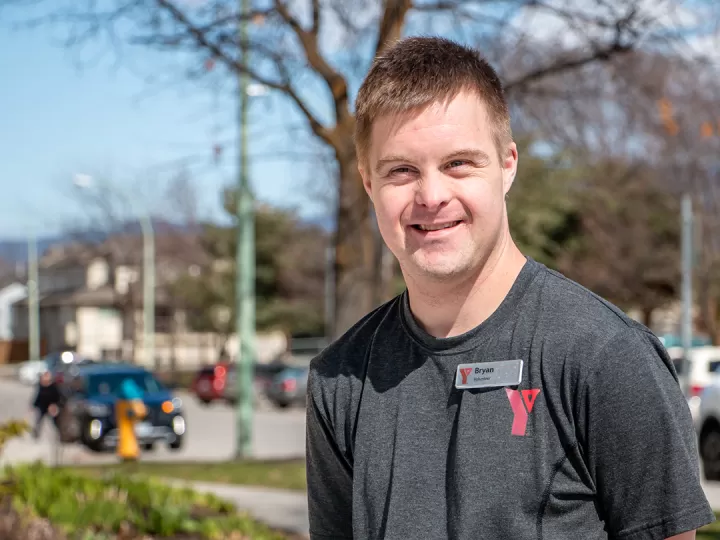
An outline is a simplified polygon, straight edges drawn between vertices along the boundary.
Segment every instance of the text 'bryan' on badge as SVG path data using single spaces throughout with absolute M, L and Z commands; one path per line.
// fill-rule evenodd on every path
M 460 364 L 457 369 L 455 384 L 456 388 L 461 389 L 484 388 L 514 386 L 518 386 L 522 380 L 523 360 L 506 360 L 508 361 L 486 362 L 467 364 Z

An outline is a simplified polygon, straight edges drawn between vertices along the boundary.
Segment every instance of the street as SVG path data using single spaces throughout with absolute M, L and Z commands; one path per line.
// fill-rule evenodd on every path
M 170 452 L 160 445 L 155 451 L 143 454 L 143 460 L 178 461 L 201 461 L 224 460 L 232 457 L 234 446 L 235 420 L 234 411 L 225 404 L 217 404 L 206 407 L 199 404 L 191 395 L 179 393 L 185 407 L 188 429 L 188 437 L 184 448 L 178 452 Z M 304 436 L 305 424 L 304 411 L 300 409 L 285 411 L 263 409 L 256 411 L 254 426 L 254 457 L 262 459 L 304 456 Z M 21 439 L 10 441 L 0 459 L 0 464 L 34 461 L 40 459 L 52 465 L 55 457 L 51 423 L 47 422 L 44 427 L 40 441 L 34 441 L 28 434 Z M 29 405 L 33 392 L 31 388 L 14 381 L 0 378 L 0 422 L 21 418 L 31 420 Z M 79 446 L 73 445 L 64 448 L 61 454 L 61 464 L 84 464 L 115 462 L 114 454 L 94 454 Z M 713 509 L 720 510 L 720 482 L 704 483 L 705 492 Z
M 151 452 L 143 453 L 142 460 L 210 461 L 230 459 L 234 454 L 235 418 L 233 409 L 227 405 L 218 403 L 206 407 L 198 403 L 194 396 L 178 391 L 178 396 L 182 399 L 187 423 L 187 436 L 183 449 L 177 452 L 171 452 L 161 445 Z M 264 459 L 304 456 L 304 441 L 305 421 L 303 409 L 281 410 L 265 408 L 256 411 L 253 438 L 253 458 Z M 54 429 L 50 421 L 46 419 L 39 442 L 34 440 L 30 435 L 9 442 L 0 459 L 1 464 L 41 460 L 51 465 L 55 461 Z M 11 380 L 0 378 L 0 422 L 24 418 L 32 422 L 30 406 L 34 389 Z M 61 462 L 65 464 L 114 462 L 117 458 L 112 454 L 95 454 L 78 445 L 69 445 L 61 451 Z

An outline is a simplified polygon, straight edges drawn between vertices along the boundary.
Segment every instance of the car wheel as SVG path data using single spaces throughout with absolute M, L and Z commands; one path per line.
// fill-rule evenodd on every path
M 146 443 L 142 445 L 142 449 L 145 451 L 150 451 L 154 450 L 154 444 L 152 443 Z
M 711 423 L 703 428 L 700 438 L 700 451 L 705 478 L 709 481 L 720 481 L 720 424 L 716 423 Z
M 106 452 L 106 448 L 103 444 L 102 440 L 92 442 L 88 441 L 84 443 L 84 446 L 94 453 L 102 453 Z
M 177 451 L 181 449 L 183 445 L 183 437 L 177 437 L 174 441 L 169 444 L 169 448 L 173 451 Z

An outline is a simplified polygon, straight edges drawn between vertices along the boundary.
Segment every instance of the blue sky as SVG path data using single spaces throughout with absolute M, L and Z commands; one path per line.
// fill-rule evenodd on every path
M 0 188 L 0 238 L 23 238 L 29 230 L 41 235 L 58 233 L 72 224 L 82 223 L 89 211 L 73 188 L 73 174 L 82 173 L 99 176 L 131 196 L 136 204 L 167 216 L 173 211 L 165 197 L 169 178 L 180 169 L 178 163 L 184 160 L 195 185 L 199 211 L 204 218 L 223 219 L 224 215 L 219 204 L 222 186 L 234 180 L 236 168 L 236 104 L 227 96 L 185 80 L 167 64 L 170 57 L 147 54 L 137 48 L 129 60 L 141 59 L 142 69 L 130 68 L 131 62 L 116 64 L 110 54 L 102 62 L 77 64 L 78 54 L 59 46 L 46 29 L 9 31 L 0 26 Z M 319 203 L 318 193 L 329 190 L 327 176 L 315 162 L 284 156 L 284 152 L 297 146 L 297 136 L 290 133 L 285 126 L 303 124 L 290 105 L 278 97 L 262 96 L 252 104 L 251 179 L 259 199 L 276 204 L 296 206 L 307 217 L 327 213 L 327 205 Z M 219 166 L 210 159 L 214 140 L 225 141 L 227 149 Z M 170 84 L 143 80 L 151 72 L 174 75 L 177 80 Z

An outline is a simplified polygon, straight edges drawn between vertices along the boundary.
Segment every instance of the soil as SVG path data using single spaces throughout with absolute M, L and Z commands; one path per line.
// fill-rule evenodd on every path
M 0 501 L 0 537 L 4 540 L 67 540 L 66 536 L 46 519 L 32 517 L 18 513 L 12 506 L 10 496 L 4 496 Z

